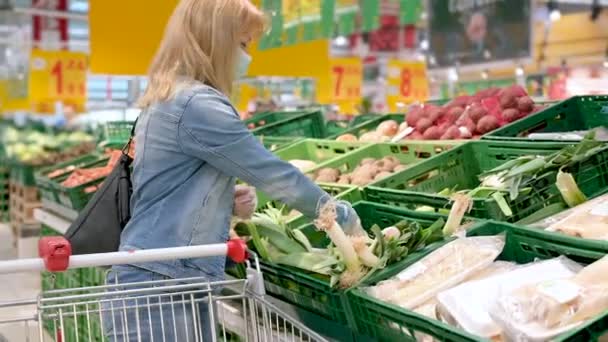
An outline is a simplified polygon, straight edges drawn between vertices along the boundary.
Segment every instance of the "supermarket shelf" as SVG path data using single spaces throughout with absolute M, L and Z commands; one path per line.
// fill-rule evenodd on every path
M 38 221 L 52 228 L 61 234 L 65 234 L 70 226 L 72 222 L 64 218 L 47 210 L 43 209 L 34 209 L 34 218 Z

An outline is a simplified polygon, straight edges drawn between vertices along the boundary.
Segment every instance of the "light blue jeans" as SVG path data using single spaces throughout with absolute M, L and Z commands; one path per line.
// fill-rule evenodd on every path
M 209 306 L 207 302 L 198 301 L 193 309 L 189 295 L 184 296 L 180 293 L 175 295 L 165 295 L 170 292 L 155 292 L 155 296 L 144 298 L 139 294 L 134 294 L 138 299 L 129 299 L 128 295 L 117 297 L 112 297 L 112 301 L 103 301 L 103 325 L 104 333 L 108 340 L 112 342 L 141 341 L 201 341 L 212 341 L 210 323 Z M 133 266 L 114 266 L 107 276 L 107 284 L 112 285 L 167 280 L 171 279 L 163 275 Z M 136 289 L 139 287 L 130 287 L 126 290 Z

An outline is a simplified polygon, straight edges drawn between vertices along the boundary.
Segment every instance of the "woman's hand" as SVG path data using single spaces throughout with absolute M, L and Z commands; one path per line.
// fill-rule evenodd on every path
M 360 219 L 356 211 L 352 208 L 351 204 L 345 201 L 337 201 L 336 206 L 336 221 L 342 228 L 344 232 L 348 235 L 355 236 L 362 235 L 366 235 L 366 234 L 361 225 Z
M 255 188 L 249 186 L 243 185 L 236 185 L 235 189 L 234 200 L 234 209 L 233 211 L 234 215 L 242 219 L 249 219 L 253 214 L 257 206 L 257 197 L 256 193 Z

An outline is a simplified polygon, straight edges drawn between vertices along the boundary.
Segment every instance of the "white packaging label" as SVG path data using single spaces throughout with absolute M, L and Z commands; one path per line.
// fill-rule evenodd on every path
M 573 282 L 566 280 L 556 280 L 544 282 L 538 285 L 539 291 L 543 294 L 553 299 L 561 304 L 565 304 L 570 302 L 576 299 L 580 295 L 581 291 L 581 287 Z
M 593 207 L 590 212 L 591 215 L 596 216 L 608 216 L 608 201 L 606 201 L 602 203 Z
M 396 278 L 402 281 L 408 281 L 414 278 L 423 273 L 427 270 L 427 268 L 424 264 L 420 263 L 416 263 L 398 274 Z

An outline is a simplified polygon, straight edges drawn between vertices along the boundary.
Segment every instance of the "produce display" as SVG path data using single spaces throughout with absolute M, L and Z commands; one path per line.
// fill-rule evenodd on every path
M 363 133 L 359 137 L 351 133 L 345 133 L 335 139 L 339 141 L 381 142 L 405 140 L 444 140 L 477 139 L 483 135 L 503 126 L 541 110 L 543 106 L 535 104 L 522 87 L 515 85 L 504 89 L 492 88 L 480 91 L 472 96 L 459 96 L 452 101 L 442 106 L 431 104 L 424 104 L 413 106 L 405 116 L 405 122 L 399 123 L 395 120 L 386 120 L 380 123 L 375 130 Z M 411 132 L 404 132 L 411 127 Z
M 538 142 L 552 132 L 526 132 L 514 138 L 529 137 L 527 141 L 504 142 L 486 135 L 531 119 L 544 108 L 533 101 L 521 86 L 487 89 L 470 96 L 460 96 L 443 105 L 423 104 L 412 106 L 406 115 L 371 117 L 361 124 L 337 127 L 344 133 L 334 139 L 305 139 L 309 136 L 324 136 L 327 128 L 320 113 L 266 113 L 245 122 L 251 130 L 278 129 L 259 137 L 281 159 L 289 162 L 337 199 L 350 201 L 361 219 L 360 226 L 349 232 L 339 226 L 334 200 L 318 209 L 318 217 L 312 222 L 293 209 L 264 197 L 251 220 L 232 219 L 230 236 L 242 238 L 260 258 L 268 295 L 347 327 L 356 336 L 376 337 L 380 341 L 407 340 L 426 341 L 483 339 L 493 341 L 548 341 L 563 333 L 577 334 L 576 329 L 598 320 L 588 331 L 608 326 L 608 255 L 603 241 L 608 240 L 608 159 L 607 128 L 564 127 L 558 140 L 574 140 L 570 143 Z M 36 178 L 43 203 L 54 202 L 75 213 L 83 207 L 120 160 L 122 152 L 94 145 L 92 137 L 81 132 L 51 134 L 9 127 L 0 133 L 0 152 L 10 159 L 29 166 L 56 165 L 37 169 Z M 489 228 L 488 232 L 478 233 L 476 227 Z M 461 142 L 465 139 L 483 139 L 475 142 Z M 374 334 L 374 325 L 384 330 Z M 248 276 L 242 268 L 239 277 Z M 380 314 L 371 314 L 374 306 Z M 375 195 L 382 190 L 385 197 Z
M 106 164 L 98 167 L 80 168 L 73 169 L 72 173 L 60 184 L 63 186 L 69 188 L 77 187 L 107 177 L 111 172 L 122 156 L 122 152 L 119 150 L 111 150 L 106 152 L 107 157 L 109 158 Z M 95 192 L 100 185 L 96 185 L 85 188 L 85 193 Z M 60 171 L 65 171 L 72 167 L 69 167 Z
M 6 157 L 27 165 L 37 166 L 53 164 L 68 160 L 80 155 L 88 153 L 96 148 L 93 137 L 83 132 L 67 132 L 55 134 L 50 134 L 27 130 L 18 130 L 12 127 L 8 127 L 3 130 L 3 134 L 0 138 L 0 144 L 4 146 Z
M 328 236 L 329 244 L 322 246 L 313 246 L 307 235 L 301 229 L 290 227 L 287 223 L 287 218 L 280 209 L 269 208 L 260 213 L 256 213 L 250 221 L 238 223 L 234 229 L 234 235 L 250 237 L 251 247 L 255 249 L 263 260 L 297 268 L 331 277 L 330 282 L 332 287 L 338 284 L 343 288 L 353 287 L 378 270 L 403 259 L 409 254 L 421 249 L 433 242 L 441 240 L 445 237 L 468 229 L 468 224 L 463 224 L 464 210 L 454 209 L 450 212 L 447 222 L 440 218 L 426 228 L 417 222 L 402 221 L 383 229 L 375 223 L 366 233 L 362 228 L 347 235 L 337 223 L 335 203 L 330 201 L 320 209 L 319 216 L 314 225 Z
M 367 158 L 363 159 L 355 169 L 349 173 L 343 173 L 338 169 L 328 167 L 320 169 L 314 173 L 309 173 L 308 176 L 315 181 L 321 183 L 335 183 L 347 185 L 365 186 L 376 180 L 380 180 L 406 168 L 398 159 L 392 156 L 388 156 L 381 159 Z M 315 167 L 314 163 L 306 165 L 300 164 L 301 170 L 305 172 Z

